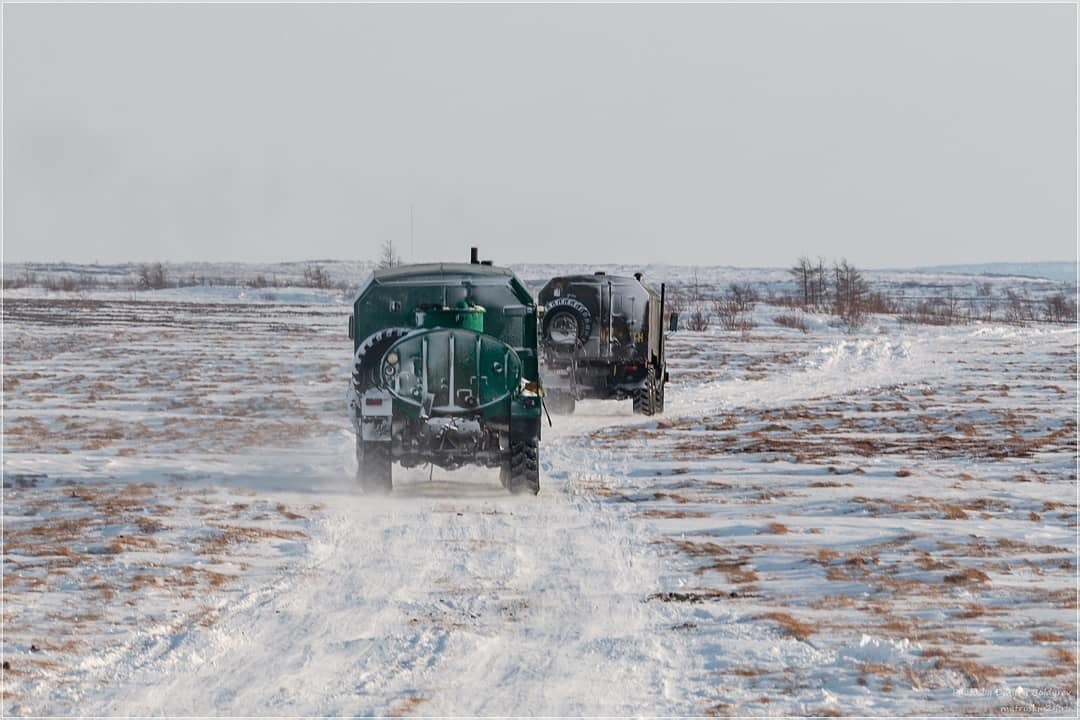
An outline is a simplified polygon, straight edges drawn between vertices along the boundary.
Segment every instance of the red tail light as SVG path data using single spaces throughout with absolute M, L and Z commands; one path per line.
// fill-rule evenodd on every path
M 384 400 L 380 398 L 365 398 L 365 406 L 381 406 Z

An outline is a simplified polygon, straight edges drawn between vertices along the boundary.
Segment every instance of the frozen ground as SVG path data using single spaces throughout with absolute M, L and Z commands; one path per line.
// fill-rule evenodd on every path
M 390 499 L 363 498 L 353 485 L 352 437 L 344 412 L 348 307 L 323 298 L 258 303 L 220 297 L 195 304 L 174 293 L 140 298 L 4 298 L 4 465 L 3 714 L 278 715 L 983 714 L 1076 716 L 1076 330 L 989 325 L 925 328 L 877 320 L 853 335 L 816 323 L 809 334 L 774 326 L 761 306 L 750 333 L 680 333 L 671 336 L 668 411 L 662 418 L 636 418 L 625 403 L 588 402 L 544 432 L 542 492 L 537 498 L 505 497 L 493 472 L 402 474 Z

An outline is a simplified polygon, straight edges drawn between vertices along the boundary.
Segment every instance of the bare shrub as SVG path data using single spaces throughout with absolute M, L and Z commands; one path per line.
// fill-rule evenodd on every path
M 751 312 L 759 298 L 758 294 L 750 284 L 746 283 L 741 284 L 735 283 L 731 283 L 727 289 L 726 296 L 735 307 L 738 312 Z
M 274 287 L 280 287 L 281 283 L 275 278 L 268 278 L 262 274 L 257 274 L 253 279 L 248 282 L 249 287 L 259 289 Z
M 1075 299 L 1069 298 L 1062 292 L 1060 292 L 1044 300 L 1044 314 L 1046 319 L 1051 322 L 1058 322 L 1062 323 L 1075 322 L 1077 317 L 1077 307 Z
M 749 284 L 740 285 L 732 283 L 728 288 L 723 298 L 714 301 L 712 307 L 718 323 L 722 329 L 748 331 L 754 326 L 752 320 L 743 314 L 752 311 L 758 295 Z
M 142 289 L 162 289 L 168 286 L 168 278 L 164 267 L 162 263 L 158 262 L 139 265 L 137 269 L 138 277 L 138 286 Z
M 305 286 L 321 289 L 328 289 L 333 285 L 329 273 L 319 265 L 310 265 L 303 270 L 303 281 Z
M 1035 307 L 1025 290 L 1006 289 L 1006 297 L 1003 318 L 1006 322 L 1021 324 L 1035 320 Z
M 797 315 L 791 314 L 783 314 L 771 318 L 776 325 L 793 329 L 797 329 L 806 334 L 809 330 L 808 326 L 803 318 Z
M 709 325 L 709 317 L 699 309 L 696 309 L 687 316 L 684 322 L 686 328 L 691 331 L 697 332 L 701 332 L 707 329 Z
M 22 273 L 14 276 L 9 276 L 5 271 L 3 279 L 3 289 L 19 289 L 33 286 L 36 282 L 36 275 L 28 269 Z
M 44 280 L 42 284 L 45 289 L 55 292 L 75 292 L 80 289 L 77 280 L 71 276 L 66 275 L 58 277 L 49 277 Z

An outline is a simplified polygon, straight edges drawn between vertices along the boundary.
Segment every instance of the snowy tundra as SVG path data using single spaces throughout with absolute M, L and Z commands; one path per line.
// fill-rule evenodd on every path
M 4 315 L 3 706 L 4 715 L 1075 715 L 1077 679 L 1076 419 L 1077 329 L 978 324 L 930 328 L 876 316 L 852 333 L 807 314 L 808 333 L 773 322 L 784 311 L 758 304 L 750 331 L 676 332 L 669 337 L 671 383 L 664 417 L 634 417 L 627 402 L 585 402 L 544 430 L 540 496 L 508 497 L 493 471 L 403 472 L 392 497 L 366 498 L 358 490 L 344 394 L 349 373 L 348 304 L 276 290 L 275 303 L 200 295 L 197 289 L 128 295 L 6 294 Z

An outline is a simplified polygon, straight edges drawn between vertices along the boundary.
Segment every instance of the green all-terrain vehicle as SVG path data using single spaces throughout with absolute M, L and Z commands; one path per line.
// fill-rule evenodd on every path
M 367 492 L 389 492 L 392 487 L 392 462 L 411 467 L 428 463 L 451 470 L 469 464 L 501 468 L 501 484 L 513 493 L 539 492 L 538 446 L 541 433 L 542 393 L 538 370 L 537 307 L 525 286 L 511 270 L 480 262 L 473 247 L 471 263 L 414 264 L 375 271 L 355 299 L 348 331 L 355 350 L 349 408 L 355 428 L 359 481 Z

